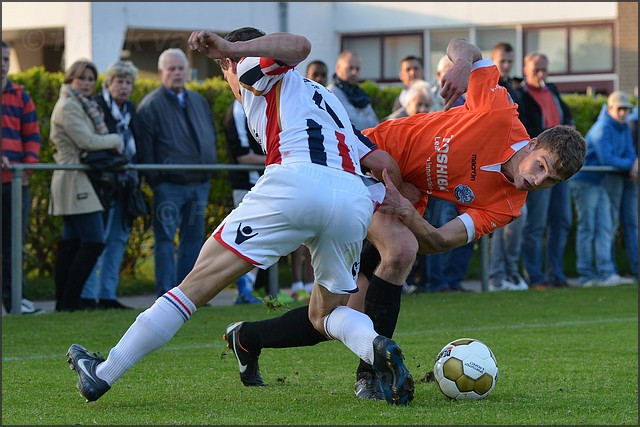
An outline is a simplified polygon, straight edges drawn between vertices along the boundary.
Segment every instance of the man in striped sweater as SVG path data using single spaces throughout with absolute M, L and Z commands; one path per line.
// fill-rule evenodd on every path
M 33 100 L 23 87 L 12 82 L 7 79 L 10 62 L 10 45 L 2 39 L 2 192 L 2 294 L 3 304 L 7 312 L 11 311 L 12 298 L 11 277 L 11 229 L 12 193 L 11 189 L 12 175 L 6 167 L 13 163 L 38 163 L 41 144 L 39 124 Z M 28 217 L 31 203 L 28 188 L 28 184 L 31 171 L 25 171 L 22 189 L 22 229 L 23 243 L 26 236 Z M 24 298 L 24 286 L 21 307 L 21 314 L 32 314 L 42 312 L 40 308 L 35 307 L 32 302 Z

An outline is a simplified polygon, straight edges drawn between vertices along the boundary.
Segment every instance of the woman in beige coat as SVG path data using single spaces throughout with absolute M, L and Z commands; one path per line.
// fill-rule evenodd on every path
M 83 306 L 80 297 L 86 279 L 92 270 L 104 247 L 105 238 L 104 234 L 103 207 L 86 173 L 78 170 L 55 170 L 52 177 L 49 208 L 49 214 L 63 217 L 62 239 L 59 243 L 55 269 L 56 299 L 56 311 L 72 311 L 83 308 L 92 308 Z M 120 136 L 116 134 L 109 134 L 104 122 L 104 114 L 91 98 L 97 77 L 97 67 L 87 60 L 80 60 L 73 63 L 66 72 L 59 98 L 52 112 L 50 138 L 57 148 L 54 158 L 58 164 L 79 164 L 81 151 L 92 151 L 106 149 L 116 149 L 120 147 Z

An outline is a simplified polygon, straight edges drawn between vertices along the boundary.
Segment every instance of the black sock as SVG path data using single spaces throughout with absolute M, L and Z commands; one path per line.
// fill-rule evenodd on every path
M 397 322 L 400 310 L 401 297 L 402 293 L 402 286 L 398 286 L 384 280 L 374 274 L 370 281 L 368 290 L 365 299 L 365 313 L 372 319 L 374 328 L 377 333 L 388 338 L 392 338 Z M 361 359 L 357 372 L 372 371 L 372 367 Z
M 245 322 L 242 327 L 242 336 L 241 343 L 243 347 L 253 355 L 259 356 L 262 348 L 282 348 L 311 346 L 324 341 L 329 341 L 326 337 L 315 329 L 309 318 L 308 310 L 308 306 L 304 306 L 289 311 L 278 317 L 261 321 L 251 322 Z

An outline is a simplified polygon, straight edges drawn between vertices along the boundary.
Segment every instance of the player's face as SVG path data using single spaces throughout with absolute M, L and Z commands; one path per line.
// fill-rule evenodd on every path
M 518 172 L 514 177 L 514 184 L 518 190 L 525 191 L 530 191 L 549 188 L 562 181 L 554 167 L 556 158 L 556 154 L 550 153 L 548 150 L 540 148 L 532 148 L 525 157 L 521 161 L 518 166 Z
M 237 64 L 227 59 L 226 60 L 228 65 L 226 69 L 222 69 L 223 75 L 234 95 L 239 102 L 242 103 L 242 100 L 239 87 L 239 83 L 237 73 L 237 67 L 236 69 Z

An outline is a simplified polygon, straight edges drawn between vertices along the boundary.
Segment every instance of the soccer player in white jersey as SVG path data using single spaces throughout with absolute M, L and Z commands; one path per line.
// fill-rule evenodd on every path
M 393 159 L 353 128 L 345 111 L 338 99 L 322 86 L 302 76 L 293 68 L 308 56 L 311 46 L 307 38 L 286 33 L 265 34 L 257 29 L 246 27 L 230 32 L 224 39 L 211 31 L 196 31 L 189 38 L 189 47 L 217 61 L 234 95 L 243 105 L 250 129 L 266 153 L 266 171 L 240 205 L 228 215 L 204 244 L 194 267 L 181 284 L 157 299 L 151 307 L 139 315 L 105 360 L 78 344 L 72 344 L 67 353 L 69 365 L 78 374 L 78 388 L 87 401 L 97 400 L 129 369 L 143 357 L 167 343 L 196 310 L 210 300 L 228 285 L 255 267 L 267 268 L 303 244 L 310 248 L 316 281 L 310 302 L 309 317 L 315 329 L 329 338 L 339 340 L 362 359 L 373 365 L 386 401 L 392 404 L 404 404 L 413 400 L 414 384 L 399 346 L 392 340 L 376 333 L 368 316 L 345 305 L 350 295 L 358 290 L 356 283 L 359 256 L 375 207 L 383 201 L 385 190 L 383 184 L 361 174 L 361 166 L 368 167 L 377 178 L 386 169 L 396 184 L 401 184 L 399 168 Z M 227 328 L 227 335 L 235 333 L 236 323 Z M 238 358 L 241 371 L 244 363 Z

